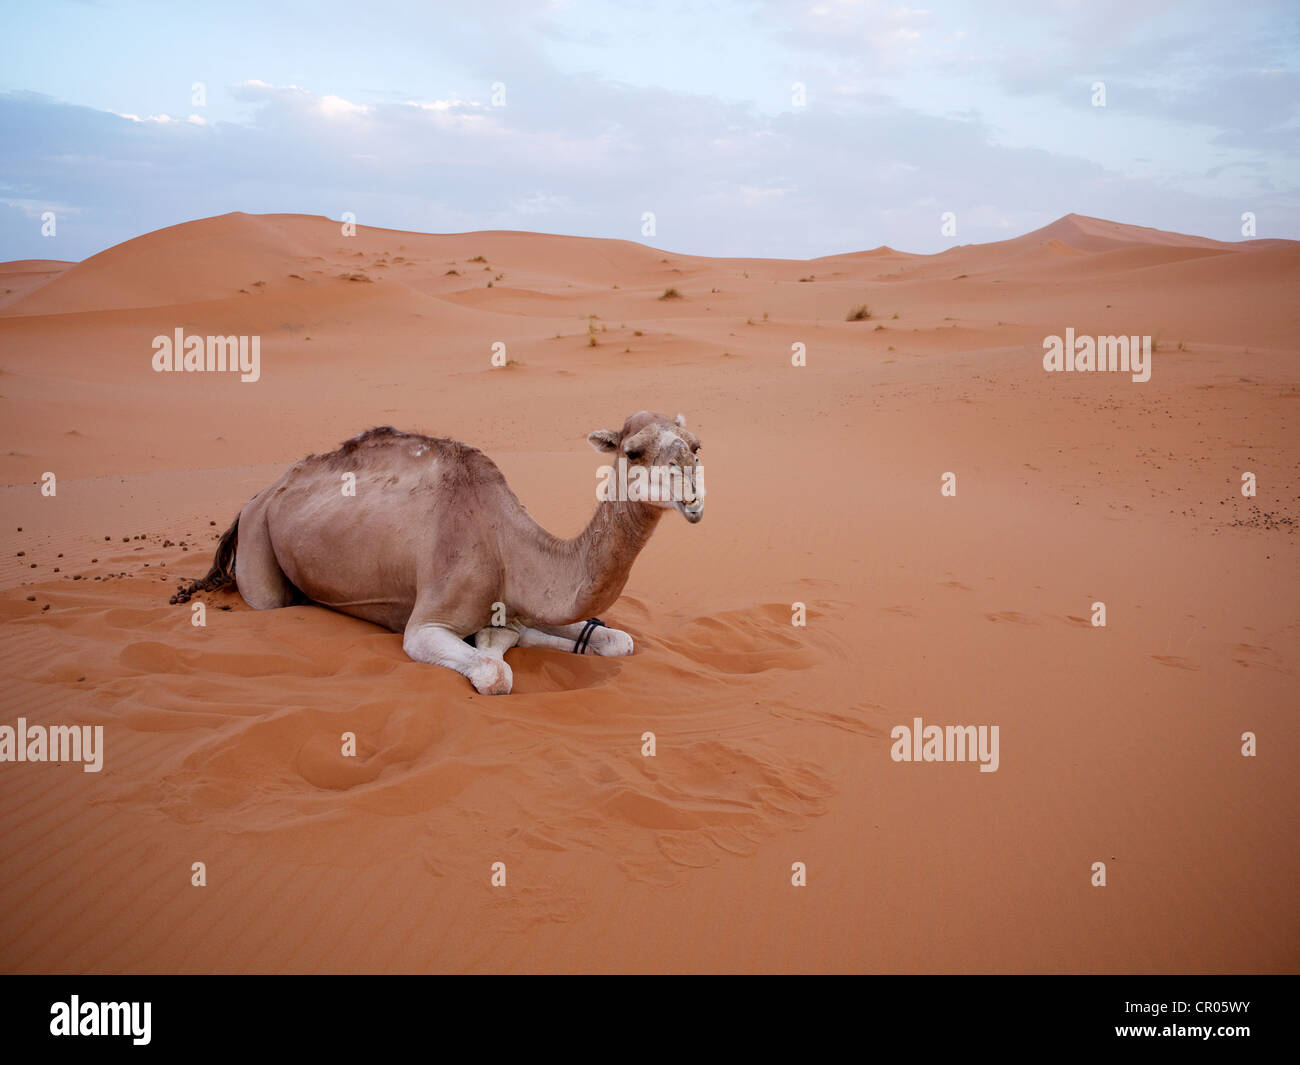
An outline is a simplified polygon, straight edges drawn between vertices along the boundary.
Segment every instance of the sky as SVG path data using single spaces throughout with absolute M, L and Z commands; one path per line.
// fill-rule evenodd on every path
M 514 229 L 627 239 L 686 254 L 807 258 L 886 245 L 921 253 L 1020 235 L 1071 212 L 1228 240 L 1242 239 L 1242 214 L 1254 215 L 1256 236 L 1300 239 L 1300 3 L 1147 0 L 918 0 L 924 7 L 859 0 L 550 0 L 471 0 L 459 3 L 330 2 L 184 4 L 0 0 L 0 259 L 80 259 L 157 228 L 231 211 L 354 216 L 360 225 L 429 232 Z

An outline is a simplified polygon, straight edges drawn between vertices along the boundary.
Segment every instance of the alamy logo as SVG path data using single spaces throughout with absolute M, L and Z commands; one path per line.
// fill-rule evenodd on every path
M 19 717 L 15 726 L 6 725 L 0 726 L 0 762 L 52 762 L 60 764 L 82 762 L 83 771 L 90 773 L 100 772 L 103 762 L 103 726 L 28 725 L 26 718 Z
M 1133 382 L 1144 383 L 1150 379 L 1151 371 L 1152 337 L 1148 336 L 1075 336 L 1073 328 L 1067 328 L 1064 338 L 1052 334 L 1044 339 L 1043 369 L 1048 372 L 1061 371 L 1069 372 L 1106 371 L 1131 373 Z
M 51 1005 L 50 1033 L 55 1036 L 131 1036 L 134 1045 L 149 1045 L 151 1038 L 151 1003 L 107 1002 L 83 1002 L 74 994 L 68 1002 L 56 1002 Z
M 156 372 L 175 371 L 200 372 L 232 371 L 240 373 L 240 381 L 255 382 L 260 378 L 260 335 L 248 336 L 186 336 L 182 328 L 177 327 L 173 336 L 159 335 L 154 338 L 152 344 L 154 351 L 152 366 Z
M 597 500 L 603 502 L 620 501 L 679 502 L 697 504 L 705 496 L 704 473 L 701 463 L 683 468 L 677 465 L 659 466 L 629 465 L 625 457 L 619 456 L 616 466 L 605 465 L 598 468 Z
M 996 772 L 999 767 L 999 726 L 949 725 L 923 725 L 922 718 L 913 718 L 912 726 L 898 725 L 891 730 L 890 737 L 896 741 L 889 752 L 894 762 L 980 762 L 980 772 Z

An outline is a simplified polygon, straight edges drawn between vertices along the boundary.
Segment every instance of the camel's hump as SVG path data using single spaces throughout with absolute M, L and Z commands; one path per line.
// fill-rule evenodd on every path
M 344 463 L 350 467 L 365 463 L 368 456 L 377 461 L 388 458 L 396 453 L 404 453 L 417 458 L 432 453 L 474 466 L 482 463 L 495 468 L 494 464 L 479 449 L 449 438 L 434 437 L 419 433 L 399 430 L 390 426 L 382 426 L 369 429 L 345 441 L 334 451 L 320 455 L 309 455 L 305 461 L 335 464 Z

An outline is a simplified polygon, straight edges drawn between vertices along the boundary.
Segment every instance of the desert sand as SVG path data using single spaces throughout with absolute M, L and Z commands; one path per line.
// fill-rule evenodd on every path
M 1300 665 L 1300 243 L 1261 240 L 1230 244 L 1071 215 L 1024 237 L 924 257 L 884 248 L 808 261 L 708 259 L 618 241 L 504 232 L 428 235 L 341 225 L 315 216 L 228 214 L 149 233 L 79 263 L 0 264 L 2 724 L 103 725 L 104 766 L 0 763 L 0 970 L 8 972 L 1279 972 L 1300 967 L 1297 669 Z M 513 649 L 514 695 L 480 697 L 459 674 L 407 660 L 398 635 L 317 607 L 251 612 L 233 591 L 206 595 L 206 627 L 169 599 L 178 583 L 206 571 L 216 538 L 247 500 L 295 460 L 379 424 L 456 438 L 486 450 L 535 517 L 556 535 L 575 535 L 592 513 L 598 457 L 583 438 L 641 408 L 684 415 L 703 441 L 709 509 L 698 527 L 667 515 L 606 620 L 635 636 L 635 656 L 609 659 Z M 1043 337 L 1066 331 L 1156 337 L 1151 376 L 1043 372 Z M 261 337 L 261 377 L 153 371 L 151 341 L 175 331 Z M 890 731 L 914 720 L 1000 727 L 1000 765 L 894 762 Z M 341 733 L 356 733 L 356 757 L 341 754 Z

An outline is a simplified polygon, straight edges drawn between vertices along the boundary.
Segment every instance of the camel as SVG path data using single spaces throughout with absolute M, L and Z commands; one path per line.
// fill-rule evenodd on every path
M 675 509 L 693 524 L 702 520 L 704 505 L 699 439 L 685 428 L 685 419 L 641 411 L 628 417 L 621 430 L 596 430 L 586 437 L 593 448 L 628 464 L 674 471 L 681 489 L 667 499 L 618 498 L 600 501 L 586 528 L 573 539 L 558 539 L 535 522 L 510 488 L 500 470 L 481 450 L 456 441 L 382 427 L 363 432 L 328 454 L 307 456 L 246 504 L 219 542 L 210 572 L 178 596 L 235 585 L 247 604 L 258 611 L 308 601 L 402 632 L 404 651 L 415 661 L 452 668 L 467 677 L 479 694 L 508 694 L 514 679 L 503 655 L 513 646 L 535 646 L 608 656 L 631 655 L 634 643 L 627 633 L 604 625 L 596 616 L 618 600 L 634 562 L 668 509 Z

